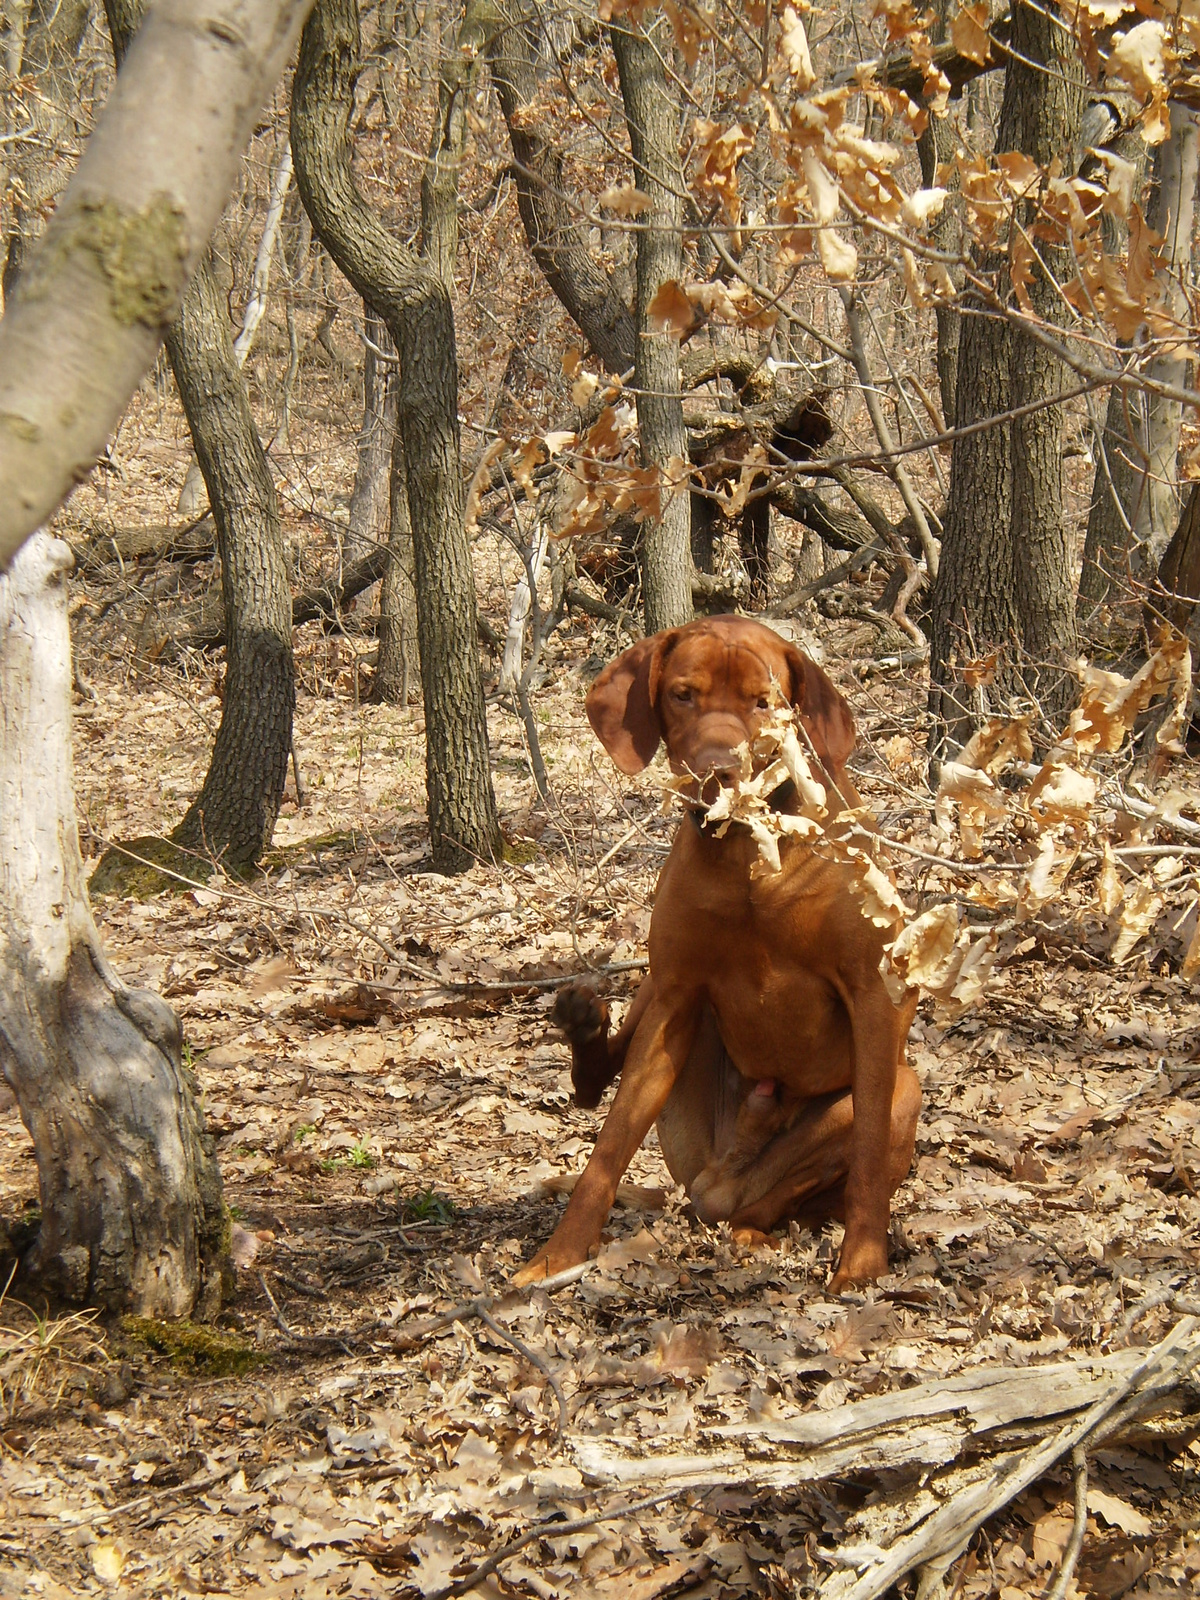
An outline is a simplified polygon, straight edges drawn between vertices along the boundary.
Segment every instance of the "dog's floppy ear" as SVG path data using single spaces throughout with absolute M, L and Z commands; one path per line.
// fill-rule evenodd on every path
M 825 672 L 793 645 L 785 644 L 791 676 L 790 702 L 800 711 L 801 719 L 811 738 L 818 754 L 832 772 L 840 772 L 853 750 L 856 740 L 855 726 L 849 705 Z
M 629 776 L 642 771 L 653 757 L 663 734 L 655 705 L 663 656 L 674 636 L 674 630 L 642 639 L 604 668 L 587 695 L 586 710 L 590 725 L 620 770 Z

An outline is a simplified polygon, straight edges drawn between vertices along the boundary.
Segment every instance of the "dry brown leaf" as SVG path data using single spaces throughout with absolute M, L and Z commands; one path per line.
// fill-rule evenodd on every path
M 815 78 L 807 36 L 802 20 L 791 5 L 786 5 L 783 10 L 781 22 L 780 48 L 789 73 L 798 89 L 803 92 L 815 83 Z
M 1118 932 L 1110 953 L 1110 958 L 1114 965 L 1121 965 L 1128 958 L 1139 941 L 1147 934 L 1162 908 L 1164 899 L 1151 881 L 1140 880 L 1127 896 L 1121 911 Z
M 1102 913 L 1106 916 L 1111 916 L 1123 902 L 1124 896 L 1123 884 L 1117 866 L 1117 862 L 1110 845 L 1106 839 L 1102 846 L 1102 862 L 1097 884 L 1097 899 Z
M 662 284 L 651 300 L 647 310 L 648 323 L 652 331 L 666 334 L 681 340 L 691 329 L 696 321 L 696 313 L 691 301 L 678 280 L 670 279 Z
M 599 195 L 599 205 L 621 217 L 637 217 L 651 208 L 652 202 L 649 196 L 632 184 L 627 183 L 622 185 L 606 189 Z
M 990 59 L 991 45 L 989 34 L 989 8 L 987 0 L 976 0 L 976 4 L 961 7 L 951 22 L 951 36 L 955 47 L 959 54 L 981 66 L 986 65 Z

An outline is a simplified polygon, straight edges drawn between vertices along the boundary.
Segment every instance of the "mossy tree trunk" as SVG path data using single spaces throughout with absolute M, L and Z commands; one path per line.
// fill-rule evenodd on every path
M 458 371 L 453 309 L 444 283 L 431 266 L 391 236 L 359 193 L 353 177 L 351 127 L 360 54 L 359 18 L 354 0 L 318 0 L 303 32 L 292 95 L 292 141 L 299 190 L 316 232 L 348 279 L 387 323 L 399 357 L 398 430 L 403 439 L 408 508 L 412 533 L 426 738 L 428 806 L 434 865 L 441 871 L 459 871 L 499 851 L 500 835 L 491 779 L 477 634 L 477 610 L 470 548 L 465 529 L 458 403 Z
M 13 1089 L 36 1150 L 41 1204 L 40 1230 L 26 1265 L 46 1289 L 63 1299 L 160 1318 L 214 1312 L 219 1305 L 225 1228 L 220 1176 L 190 1075 L 181 1063 L 181 1032 L 174 1012 L 156 994 L 127 988 L 108 964 L 88 904 L 76 829 L 71 751 L 71 667 L 65 584 L 72 558 L 66 544 L 43 533 L 27 542 L 0 583 L 0 1068 Z
M 18 290 L 0 322 L 0 569 L 92 468 L 136 386 L 150 366 L 234 182 L 242 150 L 264 100 L 287 58 L 307 7 L 302 0 L 157 0 L 49 224 L 22 272 Z

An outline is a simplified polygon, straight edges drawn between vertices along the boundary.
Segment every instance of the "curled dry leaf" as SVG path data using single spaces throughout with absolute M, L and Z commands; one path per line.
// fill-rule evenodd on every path
M 697 319 L 695 309 L 683 288 L 677 280 L 671 279 L 663 283 L 652 298 L 647 309 L 648 323 L 653 332 L 666 333 L 675 338 L 682 338 L 690 332 Z
M 1124 889 L 1111 846 L 1107 840 L 1103 842 L 1101 868 L 1097 883 L 1097 898 L 1100 909 L 1105 916 L 1111 916 L 1124 901 Z
M 1060 854 L 1056 837 L 1048 832 L 1042 836 L 1037 857 L 1022 878 L 1019 886 L 1017 907 L 1019 916 L 1025 920 L 1033 917 L 1053 898 L 1059 893 L 1079 854 L 1078 849 Z
M 793 6 L 788 5 L 783 9 L 780 49 L 788 71 L 796 87 L 802 91 L 807 90 L 816 81 L 807 36 L 803 23 Z
M 1140 940 L 1149 932 L 1164 904 L 1162 895 L 1152 881 L 1140 880 L 1127 897 L 1121 911 L 1117 935 L 1109 955 L 1114 965 L 1121 965 L 1127 960 Z

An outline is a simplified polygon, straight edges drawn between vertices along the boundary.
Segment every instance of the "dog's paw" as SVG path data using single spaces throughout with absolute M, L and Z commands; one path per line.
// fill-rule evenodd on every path
M 558 990 L 551 1013 L 551 1020 L 565 1035 L 572 1044 L 583 1045 L 607 1033 L 610 1013 L 608 1003 L 601 999 L 590 985 L 580 982 L 570 982 Z

